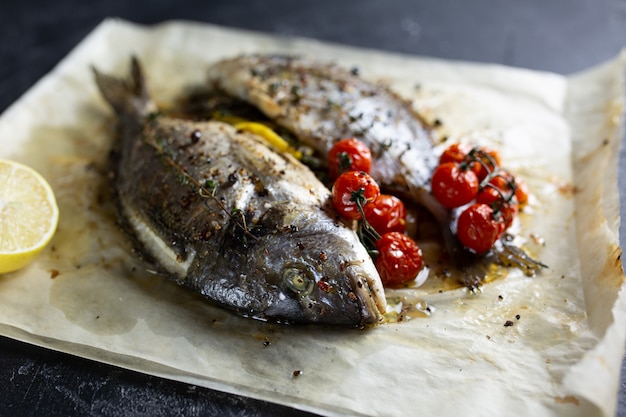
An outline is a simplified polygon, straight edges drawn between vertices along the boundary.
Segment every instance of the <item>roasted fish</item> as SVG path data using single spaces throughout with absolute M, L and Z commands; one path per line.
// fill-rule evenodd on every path
M 365 143 L 372 151 L 373 162 L 371 174 L 383 188 L 393 193 L 406 195 L 427 207 L 443 221 L 448 214 L 427 191 L 430 176 L 438 161 L 433 150 L 433 137 L 409 103 L 383 85 L 366 81 L 354 70 L 348 70 L 333 64 L 296 56 L 268 55 L 242 55 L 215 63 L 208 70 L 209 82 L 215 89 L 254 105 L 274 122 L 292 132 L 300 141 L 316 150 L 324 157 L 336 141 L 348 137 L 356 137 Z
M 150 97 L 138 62 L 133 59 L 131 77 L 127 80 L 120 80 L 95 71 L 96 81 L 103 96 L 118 116 L 120 137 L 113 154 L 113 188 L 122 223 L 137 243 L 138 251 L 161 272 L 218 304 L 242 315 L 270 321 L 362 326 L 378 322 L 386 306 L 384 290 L 372 261 L 354 232 L 338 220 L 329 201 L 329 192 L 308 168 L 292 157 L 274 152 L 260 138 L 218 121 L 197 122 L 160 115 Z

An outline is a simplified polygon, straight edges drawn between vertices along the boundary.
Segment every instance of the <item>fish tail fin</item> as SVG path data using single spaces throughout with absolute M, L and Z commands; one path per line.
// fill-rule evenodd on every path
M 129 79 L 120 79 L 99 72 L 96 68 L 92 67 L 95 77 L 96 83 L 102 95 L 118 115 L 147 115 L 157 110 L 156 107 L 150 97 L 141 66 L 137 58 L 133 56 L 131 60 L 131 67 Z

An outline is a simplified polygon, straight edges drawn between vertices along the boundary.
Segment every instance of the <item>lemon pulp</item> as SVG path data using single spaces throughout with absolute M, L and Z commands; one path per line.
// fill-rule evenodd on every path
M 31 168 L 16 162 L 0 159 L 0 274 L 15 271 L 29 264 L 44 248 L 48 244 L 55 232 L 58 220 L 59 212 L 53 190 L 43 177 Z

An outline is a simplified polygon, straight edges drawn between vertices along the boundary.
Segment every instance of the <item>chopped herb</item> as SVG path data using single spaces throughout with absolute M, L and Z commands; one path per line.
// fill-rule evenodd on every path
M 346 152 L 341 152 L 337 155 L 339 162 L 339 173 L 342 173 L 348 171 L 352 166 L 353 161 L 349 154 Z
M 210 194 L 214 196 L 217 188 L 217 183 L 214 181 L 210 179 L 207 179 L 204 184 L 204 188 L 208 190 L 210 193 Z
M 269 84 L 269 94 L 273 96 L 277 93 L 280 87 L 280 84 L 277 82 L 273 82 Z
M 353 123 L 357 121 L 362 119 L 363 118 L 363 114 L 362 112 L 357 115 L 354 115 L 350 114 L 349 117 L 351 123 Z
M 298 102 L 301 98 L 301 94 L 300 87 L 297 85 L 293 85 L 291 88 L 291 94 L 293 95 L 295 103 L 296 102 Z

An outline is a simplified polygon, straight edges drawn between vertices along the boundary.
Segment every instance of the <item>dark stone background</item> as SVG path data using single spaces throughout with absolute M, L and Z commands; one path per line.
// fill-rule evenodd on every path
M 587 68 L 613 56 L 626 44 L 626 0 L 547 0 L 403 1 L 357 0 L 343 1 L 311 0 L 185 1 L 59 0 L 52 2 L 40 0 L 4 1 L 0 2 L 0 112 L 4 110 L 57 63 L 99 23 L 106 17 L 119 17 L 139 23 L 150 24 L 172 19 L 187 19 L 280 34 L 304 36 L 348 44 L 443 58 L 497 63 L 567 74 Z M 283 415 L 304 416 L 308 414 L 275 405 L 145 375 L 35 347 L 0 337 L 0 416 L 236 416 L 272 416 Z M 625 379 L 621 380 L 617 416 L 626 416 Z M 620 184 L 626 184 L 626 160 L 623 151 L 620 157 Z M 620 205 L 626 206 L 623 194 Z M 11 138 L 0 138 L 0 143 Z

